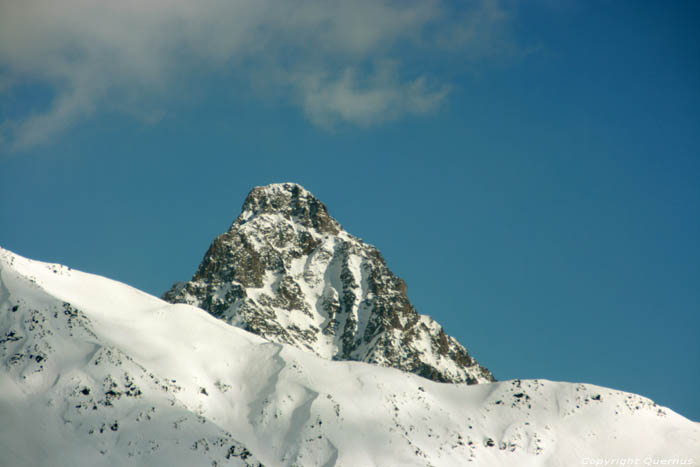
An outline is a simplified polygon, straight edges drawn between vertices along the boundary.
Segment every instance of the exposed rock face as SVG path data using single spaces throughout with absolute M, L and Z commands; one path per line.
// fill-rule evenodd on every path
M 379 251 L 343 230 L 338 222 L 329 215 L 325 205 L 299 185 L 286 183 L 254 188 L 245 200 L 241 214 L 228 231 L 215 239 L 191 281 L 174 285 L 164 296 L 166 301 L 195 305 L 228 322 L 274 342 L 290 344 L 328 359 L 362 361 L 412 372 L 435 381 L 471 384 L 494 381 L 492 374 L 477 363 L 455 339 L 447 335 L 439 324 L 427 316 L 418 314 L 407 297 L 405 282 L 390 271 Z

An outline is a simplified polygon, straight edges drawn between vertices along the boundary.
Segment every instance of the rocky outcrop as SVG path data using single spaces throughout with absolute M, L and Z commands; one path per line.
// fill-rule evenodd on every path
M 446 333 L 440 325 L 428 316 L 418 314 L 408 299 L 406 283 L 390 271 L 383 257 L 376 248 L 347 233 L 329 214 L 326 206 L 298 184 L 286 183 L 253 188 L 244 203 L 242 212 L 227 232 L 214 240 L 191 281 L 174 285 L 164 296 L 166 301 L 195 305 L 228 322 L 274 342 L 290 344 L 328 359 L 362 361 L 411 372 L 435 381 L 470 384 L 494 381 L 492 374 L 473 359 L 464 347 Z

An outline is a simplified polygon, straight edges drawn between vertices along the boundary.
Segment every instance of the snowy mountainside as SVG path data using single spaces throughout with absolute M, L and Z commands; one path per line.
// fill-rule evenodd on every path
M 491 372 L 479 364 L 456 339 L 447 335 L 441 326 L 428 316 L 417 313 L 407 296 L 405 282 L 390 271 L 382 255 L 376 248 L 349 234 L 329 214 L 325 205 L 299 184 L 285 183 L 254 188 L 246 198 L 239 216 L 227 231 L 214 240 L 191 281 L 174 285 L 164 296 L 166 301 L 197 306 L 230 323 L 274 342 L 290 344 L 328 359 L 362 361 L 411 372 L 435 381 L 472 384 L 495 381 Z
M 28 260 L 0 248 L 0 430 L 0 465 L 30 466 L 171 465 L 177 466 L 248 465 L 285 466 L 551 466 L 580 465 L 583 460 L 628 457 L 643 459 L 700 459 L 700 425 L 637 395 L 591 385 L 534 380 L 518 380 L 468 386 L 438 383 L 401 371 L 358 362 L 327 360 L 284 344 L 273 343 L 217 319 L 202 310 L 183 304 L 172 305 L 120 283 L 57 265 Z

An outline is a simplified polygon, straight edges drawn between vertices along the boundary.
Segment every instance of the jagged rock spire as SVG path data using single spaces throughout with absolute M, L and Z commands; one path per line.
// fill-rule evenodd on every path
M 477 363 L 455 339 L 447 335 L 439 324 L 427 316 L 418 314 L 407 297 L 405 282 L 389 270 L 383 257 L 376 248 L 347 233 L 329 214 L 325 205 L 299 184 L 286 183 L 254 188 L 246 198 L 240 215 L 226 232 L 215 239 L 191 281 L 174 285 L 164 296 L 167 301 L 193 304 L 228 322 L 275 342 L 287 343 L 329 359 L 364 361 L 415 373 L 435 381 L 476 383 L 494 381 L 492 374 Z

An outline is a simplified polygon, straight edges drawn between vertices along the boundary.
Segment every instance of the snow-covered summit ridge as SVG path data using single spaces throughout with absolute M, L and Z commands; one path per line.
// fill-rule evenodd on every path
M 327 207 L 310 192 L 297 183 L 278 183 L 265 186 L 255 187 L 248 195 L 243 203 L 242 212 L 236 221 L 240 224 L 246 223 L 256 216 L 261 214 L 280 215 L 296 224 L 301 225 L 321 234 L 336 234 L 342 229 L 339 223 L 329 215 Z
M 494 381 L 492 374 L 476 362 L 461 344 L 446 334 L 442 327 L 428 316 L 419 314 L 410 302 L 405 282 L 391 272 L 378 249 L 345 231 L 329 213 L 327 207 L 312 194 L 298 184 L 284 183 L 254 188 L 246 198 L 240 215 L 226 232 L 215 239 L 190 282 L 179 283 L 163 295 L 171 303 L 186 303 L 205 309 L 215 316 L 273 342 L 290 344 L 328 359 L 363 361 L 414 373 L 435 381 L 472 384 Z
M 641 396 L 592 385 L 533 380 L 517 380 L 471 386 L 435 383 L 401 371 L 355 362 L 333 362 L 283 344 L 276 344 L 229 325 L 196 308 L 182 304 L 172 305 L 118 282 L 58 265 L 31 261 L 0 248 L 0 465 L 48 467 L 155 466 L 302 466 L 309 467 L 358 466 L 447 467 L 460 465 L 553 467 L 594 464 L 596 460 L 639 458 L 637 465 L 696 465 L 700 456 L 700 425 Z

